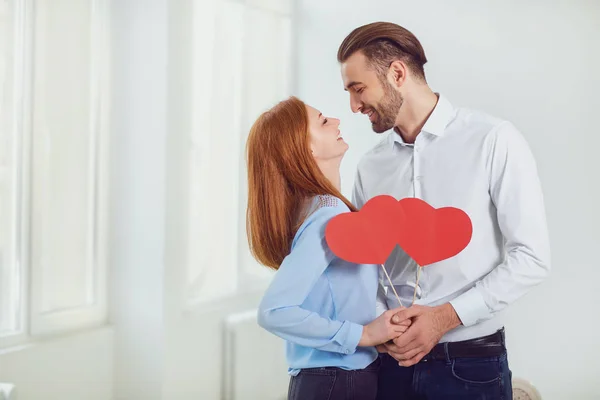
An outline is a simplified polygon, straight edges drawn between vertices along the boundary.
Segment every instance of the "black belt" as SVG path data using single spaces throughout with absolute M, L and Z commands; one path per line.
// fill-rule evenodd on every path
M 497 357 L 506 353 L 505 338 L 504 328 L 493 334 L 483 337 L 463 341 L 442 343 L 435 346 L 430 353 L 425 356 L 421 361 L 444 360 L 459 358 L 470 358 L 493 357 Z

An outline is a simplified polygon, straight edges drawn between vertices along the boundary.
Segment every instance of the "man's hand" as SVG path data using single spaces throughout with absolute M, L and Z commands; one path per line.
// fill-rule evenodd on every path
M 392 318 L 392 322 L 399 323 L 408 319 L 412 320 L 412 324 L 405 333 L 394 339 L 392 344 L 389 342 L 385 344 L 388 354 L 397 360 L 401 366 L 408 367 L 416 364 L 438 344 L 443 335 L 461 324 L 460 320 L 451 304 L 448 303 L 440 306 L 433 307 L 414 305 L 409 308 L 400 311 Z

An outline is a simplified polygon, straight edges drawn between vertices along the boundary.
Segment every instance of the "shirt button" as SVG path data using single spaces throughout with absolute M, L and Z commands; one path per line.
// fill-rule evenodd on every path
M 415 178 L 415 181 L 419 181 L 421 178 L 421 176 L 415 176 L 414 180 Z

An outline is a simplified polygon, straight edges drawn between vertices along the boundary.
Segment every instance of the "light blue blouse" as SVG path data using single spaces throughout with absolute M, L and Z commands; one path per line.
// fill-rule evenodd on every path
M 376 297 L 378 282 L 378 270 L 376 265 L 360 265 L 347 262 L 335 256 L 327 245 L 325 238 L 325 227 L 329 220 L 340 213 L 350 212 L 348 208 L 340 199 L 329 196 L 316 196 L 311 205 L 317 209 L 306 218 L 294 237 L 290 254 L 282 262 L 260 304 L 258 314 L 258 322 L 261 327 L 286 340 L 286 354 L 290 375 L 297 375 L 302 368 L 325 367 L 330 366 L 350 370 L 365 368 L 377 358 L 377 351 L 372 347 L 357 347 L 364 326 L 376 318 Z

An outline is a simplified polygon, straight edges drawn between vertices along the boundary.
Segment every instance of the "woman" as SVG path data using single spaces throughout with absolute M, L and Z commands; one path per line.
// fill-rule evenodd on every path
M 364 400 L 375 399 L 377 390 L 378 355 L 375 346 L 398 336 L 407 329 L 406 325 L 393 325 L 390 320 L 397 310 L 389 310 L 375 320 L 375 309 L 378 280 L 377 266 L 351 264 L 336 257 L 327 246 L 324 233 L 327 222 L 337 214 L 357 210 L 340 192 L 340 163 L 348 147 L 338 130 L 340 120 L 325 117 L 317 110 L 294 97 L 280 103 L 260 116 L 251 129 L 247 145 L 249 192 L 247 215 L 248 238 L 252 253 L 259 262 L 277 271 L 259 306 L 258 322 L 263 328 L 286 340 L 287 359 L 291 376 L 288 399 L 346 399 L 350 390 L 355 398 Z

